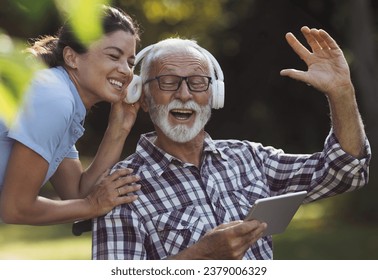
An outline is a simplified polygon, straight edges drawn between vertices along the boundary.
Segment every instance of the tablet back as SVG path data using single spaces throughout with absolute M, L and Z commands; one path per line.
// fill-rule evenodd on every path
M 298 192 L 289 193 L 277 196 L 260 199 L 256 200 L 255 204 L 252 207 L 245 220 L 249 220 L 253 219 L 261 221 L 266 222 L 268 226 L 265 232 L 264 231 L 264 236 L 269 235 L 276 234 L 284 232 L 294 215 L 300 206 L 304 199 L 307 194 L 307 190 Z

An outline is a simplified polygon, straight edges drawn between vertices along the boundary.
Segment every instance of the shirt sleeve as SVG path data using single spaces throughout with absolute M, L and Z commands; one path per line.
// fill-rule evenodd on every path
M 20 142 L 42 156 L 46 161 L 50 163 L 53 155 L 65 133 L 69 126 L 75 106 L 73 98 L 66 93 L 69 92 L 68 86 L 51 75 L 43 73 L 33 82 L 30 89 L 27 93 L 25 102 L 19 114 L 15 123 L 8 133 L 8 136 Z
M 360 188 L 366 185 L 368 181 L 369 164 L 371 156 L 371 151 L 369 142 L 365 138 L 364 154 L 364 158 L 358 159 L 346 153 L 342 148 L 332 130 L 327 138 L 322 152 L 305 155 L 286 154 L 281 150 L 277 150 L 273 148 L 262 148 L 261 145 L 258 149 L 261 155 L 268 184 L 273 194 L 279 194 L 292 191 L 308 190 L 309 194 L 304 202 L 308 202 L 331 196 Z
M 66 158 L 74 159 L 78 159 L 79 157 L 79 153 L 75 145 L 73 146 L 72 147 L 66 156 Z

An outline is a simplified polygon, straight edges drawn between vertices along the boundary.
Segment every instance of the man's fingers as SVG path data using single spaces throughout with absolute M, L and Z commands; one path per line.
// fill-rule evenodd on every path
M 323 37 L 321 36 L 320 31 L 316 29 L 312 29 L 311 32 L 311 34 L 316 41 L 318 45 L 323 50 L 329 50 L 330 48 L 329 44 L 328 46 L 328 41 Z
M 263 223 L 257 220 L 252 220 L 250 221 L 245 221 L 246 228 L 244 234 L 250 234 L 250 232 L 258 231 L 259 232 L 264 231 L 266 228 L 266 223 Z
M 294 51 L 301 59 L 305 61 L 307 56 L 308 57 L 311 54 L 308 49 L 304 47 L 294 35 L 294 34 L 290 32 L 288 33 L 287 33 L 285 37 L 288 43 Z
M 280 71 L 280 75 L 282 76 L 286 76 L 296 80 L 301 81 L 309 85 L 311 84 L 309 80 L 308 79 L 308 74 L 307 72 L 294 69 L 284 69 Z
M 219 225 L 216 229 L 218 230 L 222 230 L 229 229 L 242 223 L 244 221 L 238 220 L 240 221 L 234 221 L 227 223 Z
M 314 28 L 310 29 L 307 27 L 301 29 L 307 41 L 312 48 L 313 52 L 318 51 L 319 47 L 323 50 L 335 50 L 339 49 L 339 47 L 335 40 L 324 30 Z
M 316 52 L 322 49 L 323 49 L 323 45 L 325 48 L 325 43 L 323 39 L 319 36 L 318 31 L 317 29 L 311 29 L 311 30 L 306 26 L 301 29 L 302 33 L 311 49 L 314 52 Z
M 339 45 L 337 43 L 326 31 L 321 29 L 320 31 L 319 29 L 319 36 L 321 36 L 327 44 L 330 49 L 334 50 L 339 49 Z
M 240 236 L 238 237 L 246 236 L 250 236 L 251 233 L 255 231 L 261 226 L 261 222 L 260 222 L 256 220 L 253 220 L 249 221 L 236 221 L 225 224 L 223 228 L 220 227 L 222 226 L 217 227 L 221 230 L 231 230 L 235 236 Z M 263 228 L 260 229 L 263 230 Z

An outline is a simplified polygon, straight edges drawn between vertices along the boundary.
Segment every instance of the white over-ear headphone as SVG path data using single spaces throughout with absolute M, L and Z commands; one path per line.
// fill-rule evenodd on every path
M 127 94 L 125 98 L 125 102 L 130 104 L 134 103 L 138 101 L 141 95 L 142 91 L 142 87 L 143 85 L 142 80 L 139 76 L 134 74 L 132 80 L 127 89 Z M 149 45 L 151 46 L 146 47 L 139 52 L 136 56 L 135 58 L 134 67 L 146 56 L 147 52 L 151 50 L 152 49 L 154 45 Z
M 217 109 L 222 108 L 224 105 L 225 94 L 224 77 L 222 70 L 219 64 L 213 55 L 205 49 L 204 49 L 199 46 L 194 47 L 207 57 L 213 65 L 215 73 L 212 76 L 212 92 L 213 96 L 212 103 L 212 108 Z M 134 74 L 133 79 L 129 85 L 127 89 L 127 95 L 125 98 L 125 102 L 130 104 L 134 103 L 138 101 L 141 95 L 142 91 L 142 80 L 139 76 Z M 150 45 L 139 52 L 136 56 L 135 61 L 136 66 L 147 54 L 155 45 Z

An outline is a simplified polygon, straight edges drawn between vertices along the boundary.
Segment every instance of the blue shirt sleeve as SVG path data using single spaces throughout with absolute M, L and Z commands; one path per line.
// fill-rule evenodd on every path
M 66 156 L 66 158 L 76 159 L 79 158 L 79 154 L 78 150 L 77 150 L 75 145 L 74 145 Z
M 50 72 L 44 71 L 39 74 L 32 84 L 30 89 L 27 94 L 25 102 L 23 107 L 19 114 L 15 124 L 9 131 L 8 136 L 20 142 L 40 155 L 49 163 L 50 163 L 55 152 L 58 148 L 65 133 L 68 129 L 74 113 L 75 102 L 70 92 L 69 86 Z M 68 157 L 75 157 L 75 149 L 73 146 Z

